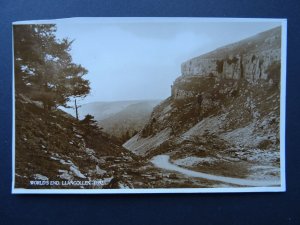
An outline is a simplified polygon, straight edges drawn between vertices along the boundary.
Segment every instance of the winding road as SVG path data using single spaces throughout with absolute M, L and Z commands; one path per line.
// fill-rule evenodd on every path
M 159 168 L 178 172 L 187 176 L 206 179 L 226 183 L 243 186 L 265 187 L 272 186 L 279 186 L 280 184 L 280 180 L 258 180 L 244 179 L 228 177 L 213 175 L 194 171 L 180 167 L 174 164 L 170 163 L 169 158 L 170 160 L 170 156 L 166 155 L 159 155 L 152 158 L 151 161 L 154 165 L 155 166 Z

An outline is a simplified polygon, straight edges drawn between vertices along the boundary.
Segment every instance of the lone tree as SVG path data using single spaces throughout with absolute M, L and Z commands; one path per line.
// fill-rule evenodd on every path
M 35 100 L 42 101 L 45 111 L 49 111 L 52 107 L 65 106 L 71 97 L 85 97 L 90 91 L 89 81 L 83 78 L 88 72 L 85 68 L 72 62 L 72 58 L 70 54 L 71 46 L 73 42 L 66 38 L 60 40 L 55 37 L 56 30 L 56 26 L 52 24 L 40 24 L 36 25 L 14 25 L 14 55 L 15 77 L 15 82 L 16 92 L 26 94 Z
M 96 134 L 100 132 L 102 130 L 101 126 L 100 128 L 97 122 L 94 118 L 95 117 L 89 114 L 88 114 L 84 116 L 86 117 L 80 121 L 81 124 L 85 132 L 86 137 L 87 136 L 92 134 Z
M 69 74 L 73 74 L 73 77 L 69 80 L 69 84 L 67 84 L 68 88 L 70 92 L 69 94 L 74 98 L 74 107 L 76 114 L 76 119 L 79 120 L 78 109 L 80 107 L 82 107 L 77 104 L 77 98 L 84 98 L 90 91 L 89 81 L 88 80 L 84 80 L 82 77 L 87 74 L 88 71 L 80 65 L 78 65 L 72 64 L 72 65 L 69 69 Z

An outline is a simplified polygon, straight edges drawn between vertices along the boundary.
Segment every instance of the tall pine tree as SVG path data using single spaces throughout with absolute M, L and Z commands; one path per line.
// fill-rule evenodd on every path
M 56 30 L 56 26 L 52 24 L 39 24 L 35 25 L 14 25 L 14 43 L 15 87 L 17 93 L 23 93 L 34 99 L 42 102 L 45 110 L 61 105 L 65 106 L 71 97 L 85 97 L 90 91 L 89 81 L 83 78 L 88 72 L 85 68 L 72 62 L 72 58 L 70 54 L 71 46 L 73 42 L 67 39 L 58 40 L 55 35 Z

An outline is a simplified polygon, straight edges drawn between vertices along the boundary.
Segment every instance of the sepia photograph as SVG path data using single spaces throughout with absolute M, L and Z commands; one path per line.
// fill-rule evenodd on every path
M 182 18 L 78 18 L 13 22 L 13 93 L 14 97 L 13 122 L 13 176 L 12 193 L 20 194 L 33 193 L 81 193 L 85 194 L 144 193 L 271 192 L 285 191 L 285 139 L 286 19 Z

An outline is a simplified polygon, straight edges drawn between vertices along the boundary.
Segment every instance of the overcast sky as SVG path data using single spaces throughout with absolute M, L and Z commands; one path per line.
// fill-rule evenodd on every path
M 57 23 L 57 38 L 67 37 L 74 40 L 71 52 L 74 62 L 82 64 L 89 72 L 86 78 L 91 82 L 91 93 L 81 102 L 85 103 L 99 101 L 112 101 L 146 99 L 164 99 L 170 95 L 170 87 L 174 80 L 181 74 L 180 69 L 182 62 L 225 45 L 248 37 L 280 25 L 278 22 L 227 22 L 223 23 L 217 22 L 151 22 L 139 23 L 130 22 L 126 23 Z

